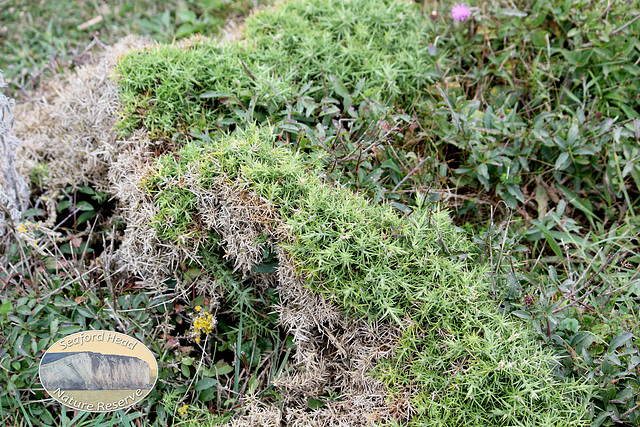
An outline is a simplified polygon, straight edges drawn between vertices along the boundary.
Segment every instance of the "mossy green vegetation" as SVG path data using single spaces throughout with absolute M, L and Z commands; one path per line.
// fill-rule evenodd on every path
M 41 59 L 52 54 L 50 71 L 80 54 L 95 32 L 80 32 L 77 25 L 101 13 L 105 21 L 92 28 L 105 44 L 132 30 L 172 44 L 155 46 L 124 57 L 117 70 L 123 104 L 120 130 L 153 139 L 151 146 L 166 155 L 142 184 L 149 198 L 130 186 L 149 170 L 115 141 L 109 167 L 122 173 L 96 186 L 62 188 L 59 196 L 38 200 L 65 163 L 84 180 L 91 172 L 62 149 L 39 157 L 40 165 L 31 173 L 33 209 L 0 249 L 0 335 L 8 337 L 0 347 L 6 389 L 0 400 L 0 418 L 6 425 L 131 424 L 133 419 L 148 425 L 185 424 L 277 425 L 294 420 L 300 425 L 357 425 L 374 413 L 392 425 L 586 425 L 637 425 L 640 418 L 638 369 L 640 182 L 639 115 L 640 0 L 605 2 L 597 0 L 505 0 L 468 2 L 472 17 L 459 23 L 451 20 L 451 2 L 286 0 L 247 19 L 242 40 L 226 43 L 200 37 L 175 42 L 181 35 L 218 32 L 223 18 L 265 3 L 251 0 L 185 0 L 164 2 L 162 12 L 153 1 L 113 0 L 108 11 L 98 2 L 58 15 L 60 1 L 21 0 L 1 13 L 0 37 L 14 86 L 40 66 Z M 43 345 L 80 328 L 119 329 L 149 339 L 163 366 L 159 384 L 140 410 L 108 418 L 77 413 L 72 421 L 44 398 L 34 373 Z M 124 247 L 130 270 L 114 274 L 112 251 Z M 292 390 L 289 374 L 307 379 L 294 385 L 321 383 L 316 390 Z M 152 298 L 133 284 L 147 281 L 163 294 Z M 362 366 L 376 381 L 344 386 L 349 375 L 362 381 Z M 103 203 L 118 191 L 120 213 Z M 292 270 L 304 277 L 309 291 L 289 275 Z M 271 127 L 230 135 L 252 124 Z M 474 233 L 473 243 L 452 222 Z M 83 143 L 92 139 L 82 128 L 77 135 Z
M 315 126 L 340 103 L 346 112 L 353 106 L 352 92 L 357 91 L 363 97 L 409 109 L 420 99 L 422 92 L 439 72 L 432 57 L 428 53 L 428 27 L 418 9 L 410 2 L 390 0 L 355 0 L 346 2 L 334 0 L 316 0 L 300 2 L 289 2 L 253 15 L 245 22 L 245 36 L 243 40 L 229 45 L 205 40 L 188 41 L 189 48 L 173 45 L 166 45 L 128 55 L 117 65 L 124 106 L 121 128 L 127 130 L 143 125 L 154 135 L 169 137 L 175 132 L 188 133 L 190 127 L 203 129 L 214 124 L 222 129 L 237 125 L 244 126 L 248 121 L 276 123 L 281 120 Z
M 382 320 L 390 317 L 397 322 L 416 307 L 434 300 L 430 288 L 438 289 L 462 287 L 473 280 L 482 281 L 483 268 L 476 264 L 476 249 L 461 231 L 452 226 L 447 211 L 418 208 L 409 216 L 399 215 L 391 205 L 374 204 L 339 185 L 327 185 L 320 179 L 317 159 L 305 160 L 306 155 L 292 153 L 287 147 L 274 147 L 269 128 L 215 140 L 205 137 L 210 144 L 189 143 L 175 155 L 160 157 L 156 174 L 146 183 L 159 211 L 154 225 L 160 236 L 175 241 L 188 239 L 183 230 L 196 230 L 199 226 L 191 219 L 197 215 L 196 200 L 214 178 L 225 175 L 230 181 L 241 180 L 250 183 L 248 188 L 278 207 L 280 216 L 295 239 L 294 243 L 277 242 L 295 258 L 297 267 L 315 289 L 331 299 L 335 299 L 353 314 Z M 175 188 L 175 181 L 190 174 L 189 182 L 195 173 L 201 188 Z M 418 313 L 416 321 L 423 321 Z
M 501 314 L 489 295 L 489 284 L 486 267 L 478 261 L 476 250 L 463 231 L 452 225 L 446 211 L 418 205 L 410 215 L 397 212 L 389 205 L 373 204 L 339 185 L 323 182 L 317 160 L 274 144 L 271 129 L 251 129 L 213 139 L 205 135 L 173 154 L 159 157 L 155 173 L 147 180 L 147 188 L 159 210 L 155 227 L 163 237 L 170 230 L 196 228 L 196 224 L 187 220 L 189 214 L 197 215 L 198 209 L 176 216 L 176 209 L 190 210 L 185 200 L 200 199 L 215 189 L 210 187 L 220 180 L 244 183 L 245 191 L 257 194 L 275 207 L 281 219 L 271 227 L 285 227 L 291 238 L 273 242 L 291 255 L 297 268 L 311 288 L 337 303 L 351 315 L 374 320 L 404 321 L 410 324 L 398 344 L 397 357 L 384 362 L 369 372 L 386 383 L 391 395 L 408 396 L 413 413 L 409 425 L 476 426 L 538 425 L 543 426 L 586 425 L 585 385 L 553 378 L 554 357 L 542 348 L 525 324 Z M 181 176 L 191 183 L 176 193 L 175 183 Z M 176 232 L 172 239 L 175 244 L 182 236 Z

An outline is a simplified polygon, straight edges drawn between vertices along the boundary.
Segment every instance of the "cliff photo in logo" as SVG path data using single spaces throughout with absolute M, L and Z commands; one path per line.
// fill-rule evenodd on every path
M 50 396 L 61 403 L 74 409 L 95 412 L 106 412 L 122 409 L 132 405 L 144 398 L 152 389 L 157 378 L 157 363 L 152 353 L 140 341 L 126 335 L 110 331 L 88 331 L 74 334 L 60 340 L 50 347 L 43 356 L 40 365 L 40 379 L 43 386 Z

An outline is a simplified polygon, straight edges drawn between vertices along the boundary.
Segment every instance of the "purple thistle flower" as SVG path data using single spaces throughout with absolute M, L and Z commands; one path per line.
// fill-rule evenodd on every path
M 463 3 L 460 4 L 456 6 L 454 6 L 451 10 L 451 14 L 455 22 L 456 21 L 463 21 L 467 19 L 471 16 L 471 12 L 468 6 L 467 6 Z

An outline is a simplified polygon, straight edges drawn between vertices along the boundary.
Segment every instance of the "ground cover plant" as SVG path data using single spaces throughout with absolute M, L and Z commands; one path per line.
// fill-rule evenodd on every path
M 28 295 L 15 304 L 8 290 L 35 274 L 52 274 L 53 258 L 63 257 L 80 271 L 91 249 L 102 259 L 111 238 L 119 248 L 113 266 L 156 287 L 159 314 L 148 314 L 164 347 L 156 347 L 168 376 L 143 410 L 116 416 L 126 426 L 132 417 L 158 424 L 172 420 L 249 425 L 314 425 L 350 411 L 363 423 L 466 425 L 602 425 L 638 423 L 638 211 L 638 37 L 637 2 L 492 2 L 458 7 L 454 21 L 450 4 L 316 1 L 287 2 L 249 18 L 240 42 L 228 44 L 201 38 L 135 51 L 121 60 L 116 70 L 124 118 L 117 127 L 127 135 L 113 144 L 126 154 L 100 157 L 110 171 L 109 182 L 97 169 L 82 183 L 67 182 L 53 198 L 62 216 L 77 216 L 55 228 L 69 231 L 69 241 L 49 242 L 46 230 L 24 223 L 18 244 L 9 252 L 2 308 L 7 335 L 19 340 L 14 329 L 30 307 L 52 315 Z M 52 422 L 58 415 L 32 401 L 42 399 L 28 375 L 36 360 L 7 345 L 9 394 L 7 415 Z M 76 229 L 84 221 L 113 215 L 99 194 L 116 194 L 123 216 L 97 233 Z M 114 312 L 104 323 L 129 314 L 102 304 L 105 275 L 83 291 L 90 297 L 94 318 Z M 32 185 L 52 186 L 53 162 L 46 159 L 31 171 Z M 51 209 L 29 212 L 35 223 L 51 218 Z M 46 242 L 55 256 L 44 257 L 30 244 Z M 188 15 L 169 12 L 168 29 Z M 78 413 L 76 422 L 99 423 L 103 420 Z M 30 271 L 31 260 L 46 264 L 47 270 Z M 141 308 L 151 296 L 136 299 L 131 309 Z M 77 298 L 78 282 L 62 298 Z M 120 327 L 124 331 L 145 334 L 134 326 Z M 456 225 L 475 235 L 472 243 Z M 128 286 L 130 298 L 142 291 Z M 246 132 L 248 124 L 263 128 Z
M 541 2 L 504 9 L 498 2 L 475 9 L 474 19 L 453 25 L 436 13 L 413 28 L 411 6 L 392 4 L 406 12 L 396 30 L 405 32 L 401 38 L 419 40 L 428 27 L 431 38 L 414 48 L 415 55 L 425 55 L 421 68 L 402 68 L 408 74 L 420 75 L 414 81 L 428 86 L 427 93 L 404 104 L 381 81 L 394 83 L 393 79 L 367 80 L 375 90 L 364 97 L 355 79 L 340 80 L 342 65 L 358 61 L 356 53 L 344 54 L 343 61 L 320 62 L 323 76 L 318 97 L 320 104 L 334 102 L 332 122 L 313 115 L 318 99 L 309 100 L 304 90 L 280 103 L 283 112 L 277 115 L 277 98 L 268 110 L 278 133 L 290 130 L 297 134 L 296 144 L 311 150 L 320 147 L 333 155 L 331 169 L 340 164 L 342 177 L 347 177 L 355 188 L 368 188 L 376 199 L 398 200 L 397 207 L 411 205 L 417 189 L 432 193 L 431 200 L 453 193 L 460 225 L 487 231 L 484 237 L 491 238 L 497 224 L 483 225 L 490 213 L 486 206 L 502 199 L 506 206 L 494 214 L 504 219 L 507 211 L 516 210 L 496 246 L 487 241 L 485 248 L 496 250 L 495 273 L 505 272 L 496 282 L 509 285 L 504 289 L 517 315 L 526 318 L 566 359 L 568 375 L 597 374 L 601 360 L 610 374 L 609 359 L 626 370 L 612 370 L 627 380 L 600 383 L 606 390 L 597 409 L 599 420 L 635 420 L 637 387 L 632 340 L 637 280 L 633 272 L 637 242 L 637 99 L 638 21 L 626 18 L 627 5 L 608 6 L 594 2 L 566 2 L 560 6 Z M 130 87 L 133 66 L 122 62 L 123 88 L 160 96 L 161 102 L 140 105 L 141 98 L 131 104 L 145 113 L 147 127 L 154 130 L 160 113 L 170 132 L 186 132 L 164 107 L 182 105 L 203 116 L 229 111 L 231 119 L 218 119 L 219 125 L 235 125 L 250 117 L 259 122 L 266 118 L 259 113 L 261 80 L 270 84 L 269 99 L 285 91 L 275 87 L 280 78 L 290 79 L 285 66 L 263 75 L 242 49 L 225 51 L 240 77 L 231 88 L 224 79 L 196 78 L 197 72 L 152 66 L 158 79 L 171 89 L 183 71 L 191 85 L 185 91 L 156 92 L 151 86 Z M 342 36 L 347 18 L 316 22 L 313 9 L 300 9 L 294 20 L 307 19 L 307 28 L 330 28 Z M 366 99 L 379 116 L 350 135 L 348 124 L 362 109 L 348 109 Z M 247 30 L 251 48 L 271 45 L 260 38 L 270 30 L 270 18 L 261 17 L 257 31 Z M 303 46 L 321 44 L 322 38 L 312 31 L 307 42 L 303 31 L 280 36 Z M 198 61 L 208 61 L 207 48 L 195 48 L 190 51 L 168 55 L 198 55 Z M 169 51 L 149 55 L 135 64 L 161 63 Z M 389 112 L 388 105 L 410 111 L 417 120 Z M 275 55 L 266 48 L 258 54 L 262 65 Z M 587 347 L 587 368 L 574 356 Z M 617 345 L 625 341 L 624 362 L 618 362 Z M 524 274 L 516 273 L 514 262 L 527 261 Z M 298 62 L 307 60 L 302 47 L 293 52 Z M 624 86 L 625 95 L 619 98 L 613 88 Z M 220 98 L 211 108 L 204 102 Z M 615 315 L 622 303 L 623 319 Z M 597 320 L 582 311 L 598 313 Z M 534 256 L 517 252 L 528 248 Z M 503 259 L 505 250 L 515 258 Z M 595 300 L 599 289 L 605 298 Z M 428 155 L 436 162 L 423 162 Z M 235 97 L 226 97 L 233 88 Z
M 578 386 L 553 381 L 549 355 L 542 351 L 519 321 L 508 320 L 487 301 L 483 267 L 475 264 L 475 258 L 480 255 L 450 223 L 446 213 L 418 207 L 407 217 L 394 211 L 391 206 L 371 204 L 340 186 L 327 186 L 310 173 L 309 164 L 285 148 L 272 148 L 269 129 L 261 135 L 239 133 L 217 141 L 206 138 L 203 145 L 190 144 L 178 152 L 159 159 L 156 173 L 145 182 L 159 210 L 153 226 L 164 236 L 177 230 L 196 230 L 194 218 L 213 207 L 205 202 L 211 199 L 220 178 L 247 183 L 244 191 L 253 192 L 273 204 L 293 238 L 286 242 L 272 241 L 287 253 L 312 288 L 334 301 L 354 318 L 365 317 L 370 321 L 411 322 L 396 357 L 385 364 L 384 370 L 373 366 L 372 373 L 382 378 L 395 393 L 408 399 L 407 406 L 394 415 L 398 419 L 409 418 L 412 425 L 423 423 L 482 425 L 507 425 L 515 423 L 530 425 L 585 425 Z M 187 245 L 184 231 L 172 237 Z M 186 237 L 196 246 L 199 235 Z M 200 218 L 200 227 L 207 229 L 207 219 Z M 411 375 L 404 371 L 411 361 Z M 186 183 L 184 187 L 177 185 L 178 179 Z M 499 379 L 501 369 L 508 371 Z

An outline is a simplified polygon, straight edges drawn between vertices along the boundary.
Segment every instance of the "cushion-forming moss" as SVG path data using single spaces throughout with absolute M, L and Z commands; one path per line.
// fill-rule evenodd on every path
M 360 95 L 410 109 L 439 72 L 433 57 L 428 54 L 431 31 L 418 6 L 411 2 L 391 0 L 306 0 L 287 2 L 275 8 L 267 9 L 248 18 L 245 24 L 245 35 L 242 41 L 228 44 L 202 39 L 194 41 L 186 48 L 180 45 L 165 45 L 127 55 L 118 66 L 119 83 L 122 89 L 123 117 L 120 127 L 129 131 L 143 124 L 152 134 L 169 136 L 176 131 L 187 132 L 191 126 L 202 129 L 213 124 L 224 128 L 230 125 L 244 125 L 236 118 L 251 109 L 251 117 L 259 123 L 278 121 L 291 113 L 291 105 L 301 92 L 319 102 L 323 99 L 342 99 L 345 94 L 353 94 L 358 83 Z M 313 120 L 322 120 L 322 116 L 312 118 L 302 115 L 294 119 L 314 126 Z M 331 81 L 334 76 L 341 83 L 334 86 Z M 299 89 L 309 84 L 304 92 Z
M 391 396 L 409 396 L 404 408 L 413 425 L 474 426 L 540 425 L 549 426 L 587 425 L 581 395 L 585 387 L 575 383 L 556 381 L 553 376 L 553 357 L 541 348 L 524 324 L 501 314 L 489 297 L 485 267 L 478 262 L 475 249 L 462 231 L 452 225 L 445 211 L 423 207 L 408 215 L 400 214 L 387 205 L 374 204 L 342 187 L 323 182 L 314 160 L 281 147 L 275 147 L 269 130 L 253 130 L 227 137 L 190 143 L 177 153 L 158 159 L 156 174 L 149 178 L 148 185 L 162 216 L 154 225 L 166 231 L 167 218 L 173 211 L 169 205 L 185 206 L 172 190 L 180 176 L 189 176 L 190 187 L 182 189 L 197 200 L 221 179 L 243 183 L 244 188 L 275 206 L 280 219 L 271 223 L 272 228 L 285 227 L 288 237 L 274 240 L 293 260 L 296 267 L 310 288 L 336 303 L 352 316 L 375 320 L 386 319 L 410 324 L 398 344 L 396 356 L 380 364 L 370 372 L 385 382 Z M 188 216 L 174 216 L 172 225 Z M 187 229 L 195 224 L 180 224 Z

